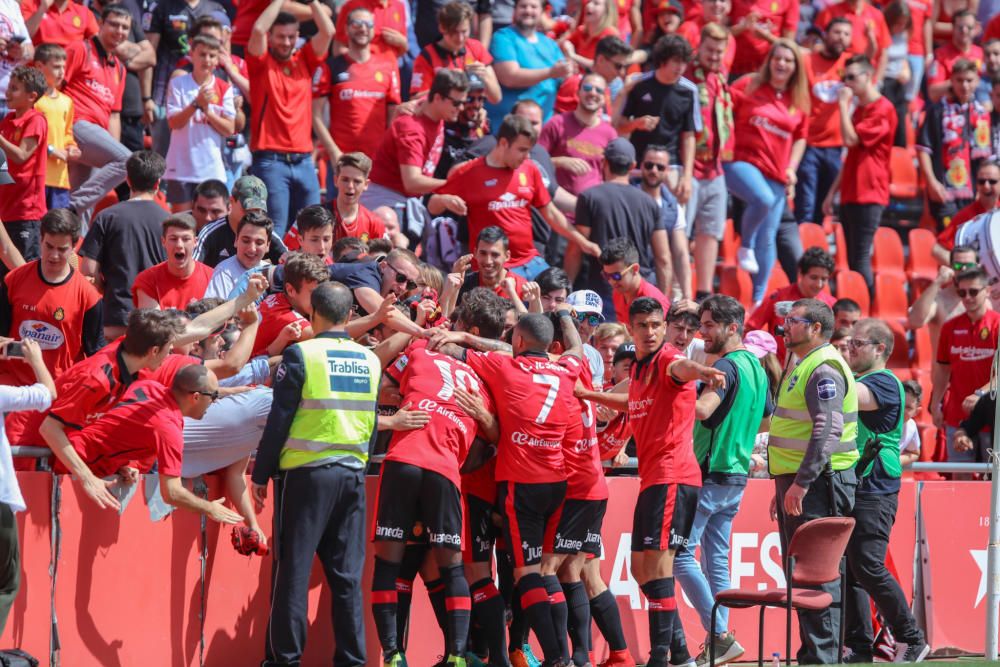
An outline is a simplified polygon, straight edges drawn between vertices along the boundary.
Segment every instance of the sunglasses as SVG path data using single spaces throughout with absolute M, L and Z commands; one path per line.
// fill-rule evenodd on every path
M 395 272 L 395 282 L 398 284 L 405 284 L 406 288 L 408 291 L 416 289 L 419 286 L 416 282 L 408 278 L 405 274 L 401 272 L 395 267 L 388 262 L 385 263 Z
M 955 272 L 961 272 L 976 267 L 976 263 L 972 262 L 952 262 L 952 267 Z
M 808 325 L 813 323 L 811 319 L 805 318 L 787 316 L 784 320 L 786 326 L 797 323 L 799 324 Z
M 976 182 L 980 185 L 985 185 L 987 184 L 992 185 L 996 185 L 1000 183 L 1000 179 L 995 179 L 979 178 Z
M 967 289 L 958 289 L 957 292 L 960 298 L 964 298 L 969 297 L 975 298 L 981 292 L 985 290 L 982 288 L 971 288 Z
M 619 281 L 632 270 L 632 267 L 628 267 L 622 271 L 609 273 L 609 272 L 602 271 L 602 275 L 605 280 L 612 281 Z
M 347 24 L 352 27 L 363 27 L 370 30 L 374 28 L 375 24 L 374 21 L 370 20 L 350 19 Z
M 216 390 L 212 392 L 198 391 L 193 391 L 192 393 L 200 395 L 209 397 L 213 403 L 219 400 L 220 396 L 219 390 Z
M 466 101 L 466 105 L 473 104 L 483 104 L 486 100 L 485 95 L 474 95 L 469 97 Z
M 649 170 L 655 169 L 660 172 L 666 171 L 667 167 L 666 165 L 646 161 L 642 165 L 644 169 Z
M 588 83 L 589 84 L 583 84 L 580 86 L 580 90 L 587 93 L 596 93 L 599 95 L 604 95 L 605 89 L 596 86 Z
M 592 327 L 596 327 L 600 325 L 602 319 L 600 315 L 593 313 L 576 313 L 576 320 L 580 323 L 588 323 Z
M 454 107 L 459 108 L 465 105 L 469 101 L 465 98 L 457 100 L 449 96 L 446 98 Z

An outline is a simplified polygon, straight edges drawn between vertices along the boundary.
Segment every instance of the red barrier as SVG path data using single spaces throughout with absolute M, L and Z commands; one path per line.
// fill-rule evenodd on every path
M 179 510 L 164 521 L 152 524 L 140 492 L 120 518 L 95 506 L 69 478 L 57 478 L 62 492 L 62 550 L 55 590 L 63 664 L 78 667 L 144 664 L 148 667 L 255 664 L 263 657 L 269 600 L 271 558 L 241 557 L 230 547 L 228 530 L 208 520 L 203 534 L 201 518 Z M 921 497 L 929 549 L 933 607 L 931 636 L 932 646 L 956 645 L 969 650 L 982 650 L 983 605 L 976 589 L 984 583 L 974 553 L 986 547 L 986 485 L 971 483 L 924 483 Z M 20 473 L 19 479 L 30 509 L 18 517 L 22 540 L 24 584 L 1 644 L 20 646 L 44 660 L 49 654 L 49 559 L 51 476 L 44 473 Z M 629 572 L 631 519 L 638 488 L 635 478 L 610 478 L 611 495 L 604 532 L 605 550 L 601 569 L 618 601 L 630 647 L 638 658 L 648 650 L 644 599 Z M 734 524 L 731 556 L 733 585 L 766 587 L 783 584 L 777 527 L 767 516 L 773 485 L 765 480 L 751 480 Z M 313 570 L 310 598 L 310 633 L 303 665 L 328 665 L 332 651 L 329 595 L 317 563 Z M 911 595 L 917 484 L 904 482 L 891 548 L 906 594 Z M 421 583 L 416 583 L 408 657 L 414 666 L 432 664 L 444 647 Z M 748 650 L 745 659 L 756 658 L 757 613 L 750 610 L 733 610 L 731 624 Z M 783 650 L 783 611 L 768 611 L 765 651 Z M 690 644 L 695 650 L 704 636 L 697 616 L 685 599 L 680 608 Z M 378 646 L 365 604 L 370 662 L 377 662 Z M 597 658 L 604 656 L 605 644 L 595 629 Z M 269 507 L 260 518 L 268 533 L 271 519 Z M 955 508 L 982 508 L 963 517 Z M 222 493 L 213 480 L 210 497 Z M 201 572 L 203 545 L 206 558 Z

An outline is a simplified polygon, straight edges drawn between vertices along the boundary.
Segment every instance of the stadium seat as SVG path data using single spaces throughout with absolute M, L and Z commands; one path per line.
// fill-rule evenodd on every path
M 837 298 L 851 298 L 858 302 L 861 308 L 862 316 L 867 316 L 870 312 L 870 297 L 866 282 L 861 274 L 845 269 L 836 271 L 834 278 L 836 289 L 834 293 Z
M 790 284 L 788 277 L 779 265 L 775 265 L 772 269 L 769 279 L 765 294 L 769 294 Z
M 907 327 L 907 316 L 908 304 L 904 281 L 894 274 L 876 273 L 875 278 L 874 297 L 871 313 L 873 317 L 899 323 L 903 327 Z
M 931 373 L 930 369 L 918 368 L 911 365 L 911 372 L 914 380 L 920 385 L 922 390 L 921 403 L 921 411 L 916 418 L 917 423 L 928 424 L 932 423 L 929 406 L 932 387 Z
M 719 287 L 719 293 L 730 296 L 738 301 L 749 311 L 752 305 L 752 283 L 749 275 L 735 266 L 724 266 L 720 268 L 719 276 L 720 280 Z
M 837 223 L 833 225 L 835 243 L 835 247 L 833 253 L 836 271 L 847 270 L 849 269 L 847 258 L 846 242 L 843 230 L 842 224 Z
M 905 280 L 904 255 L 902 242 L 896 230 L 889 227 L 880 227 L 876 232 L 873 243 L 872 266 L 873 272 L 877 274 L 890 275 L 900 280 Z
M 930 334 L 927 326 L 912 330 L 914 341 L 913 346 L 914 350 L 913 359 L 913 365 L 914 369 L 930 373 L 934 359 L 935 352 L 932 348 L 932 344 Z
M 818 247 L 828 252 L 830 251 L 827 235 L 822 226 L 814 223 L 806 222 L 798 224 L 800 238 L 803 249 L 807 249 L 811 247 Z
M 890 164 L 891 181 L 890 186 L 890 197 L 900 199 L 911 199 L 919 196 L 918 175 L 915 158 L 911 149 L 894 146 L 891 153 Z
M 894 342 L 893 351 L 888 361 L 887 366 L 893 369 L 910 369 L 911 364 L 910 357 L 910 348 L 904 327 L 897 321 L 886 319 L 885 322 L 893 332 L 894 338 Z
M 937 239 L 932 232 L 921 228 L 910 230 L 908 238 L 909 252 L 906 263 L 906 273 L 912 289 L 914 284 L 920 284 L 921 288 L 927 283 L 932 281 L 936 278 L 939 266 L 930 253 Z
M 719 251 L 719 258 L 723 266 L 736 266 L 736 252 L 739 242 L 739 238 L 735 231 L 735 223 L 731 218 L 726 221 L 723 238 L 720 244 Z

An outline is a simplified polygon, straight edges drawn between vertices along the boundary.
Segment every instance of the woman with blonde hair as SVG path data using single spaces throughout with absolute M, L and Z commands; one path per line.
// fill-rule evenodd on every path
M 609 36 L 619 36 L 618 25 L 618 16 L 616 0 L 585 0 L 576 18 L 575 27 L 569 34 L 567 38 L 561 41 L 560 45 L 567 57 L 586 70 L 592 69 L 596 51 L 597 43 L 602 39 Z
M 795 42 L 778 38 L 772 45 L 759 72 L 742 77 L 731 86 L 733 105 L 735 143 L 732 155 L 723 157 L 727 187 L 732 195 L 743 201 L 746 206 L 740 224 L 741 242 L 737 257 L 740 267 L 752 275 L 754 303 L 759 303 L 763 298 L 772 267 L 776 259 L 776 236 L 787 196 L 795 190 L 797 168 L 804 152 L 809 110 L 809 85 L 801 53 Z

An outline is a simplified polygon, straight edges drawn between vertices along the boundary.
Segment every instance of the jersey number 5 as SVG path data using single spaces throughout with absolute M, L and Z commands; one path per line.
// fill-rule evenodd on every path
M 548 389 L 547 393 L 539 413 L 535 419 L 536 424 L 544 424 L 548 417 L 558 394 L 561 379 L 557 376 L 544 374 L 532 374 L 532 381 L 537 384 L 547 385 Z

